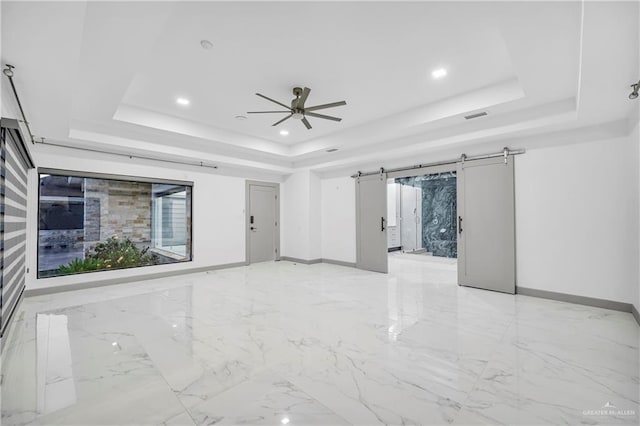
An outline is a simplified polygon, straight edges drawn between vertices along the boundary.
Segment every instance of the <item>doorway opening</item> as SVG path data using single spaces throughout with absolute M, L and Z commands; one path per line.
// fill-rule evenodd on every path
M 458 285 L 515 294 L 515 203 L 513 154 L 505 147 L 504 152 L 473 157 L 462 156 L 460 161 L 445 162 L 387 170 L 380 168 L 379 172 L 361 173 L 353 176 L 356 180 L 356 268 L 385 273 L 389 272 L 389 253 L 447 261 L 455 261 L 458 277 Z M 403 272 L 392 264 L 393 273 Z
M 399 177 L 387 180 L 387 215 L 388 219 L 387 236 L 387 246 L 390 263 L 397 262 L 401 259 L 426 262 L 440 268 L 450 269 L 453 277 L 457 272 L 457 178 L 455 169 L 449 171 L 405 177 Z

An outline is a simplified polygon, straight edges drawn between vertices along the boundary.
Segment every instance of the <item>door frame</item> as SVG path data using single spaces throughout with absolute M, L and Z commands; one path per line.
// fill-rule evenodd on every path
M 387 177 L 391 179 L 409 177 L 414 177 L 428 175 L 441 173 L 456 172 L 457 170 L 457 162 L 451 162 L 453 163 L 439 165 L 427 166 L 417 169 L 391 172 L 387 173 Z M 422 225 L 423 226 L 424 217 L 420 214 L 421 219 L 420 224 L 421 228 L 421 235 L 423 231 Z M 459 185 L 456 176 L 456 194 L 458 193 Z M 459 269 L 459 255 L 456 258 L 457 263 L 456 264 Z M 423 234 L 420 238 L 424 238 Z M 457 225 L 456 227 L 456 234 L 457 232 Z M 457 216 L 457 210 L 456 212 L 456 218 Z M 421 246 L 423 246 L 421 241 Z M 457 205 L 456 208 L 458 210 Z
M 280 246 L 280 200 L 280 183 L 249 180 L 245 180 L 245 185 L 245 242 L 245 264 L 251 264 L 250 253 L 250 246 L 251 242 L 249 229 L 250 225 L 251 194 L 250 190 L 251 186 L 261 186 L 274 188 L 276 193 L 275 208 L 276 206 L 276 229 L 275 240 L 276 252 L 275 261 L 279 261 L 281 253 Z

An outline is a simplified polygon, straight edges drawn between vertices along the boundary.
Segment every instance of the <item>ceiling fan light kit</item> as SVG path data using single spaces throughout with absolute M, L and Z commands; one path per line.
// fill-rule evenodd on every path
M 302 88 L 294 86 L 293 91 L 294 98 L 291 102 L 290 107 L 285 104 L 259 93 L 255 94 L 260 97 L 276 104 L 286 109 L 285 111 L 259 111 L 247 112 L 247 114 L 266 114 L 271 113 L 290 114 L 275 123 L 271 126 L 276 126 L 289 119 L 293 118 L 301 121 L 309 131 L 312 127 L 306 116 L 340 122 L 341 118 L 315 113 L 314 111 L 346 105 L 346 101 L 341 101 L 308 107 L 305 107 L 305 103 L 310 93 L 311 89 L 306 87 Z

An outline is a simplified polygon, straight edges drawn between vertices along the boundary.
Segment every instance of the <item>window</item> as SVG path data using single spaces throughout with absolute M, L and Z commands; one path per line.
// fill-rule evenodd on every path
M 88 272 L 191 261 L 191 208 L 192 186 L 188 183 L 135 181 L 128 178 L 93 176 L 88 174 L 84 176 L 52 172 L 39 174 L 38 278 Z

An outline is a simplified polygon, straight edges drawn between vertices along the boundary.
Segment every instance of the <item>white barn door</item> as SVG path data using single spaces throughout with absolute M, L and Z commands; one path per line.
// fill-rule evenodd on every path
M 458 220 L 458 280 L 460 285 L 515 294 L 515 214 L 513 156 L 493 158 L 467 161 L 458 164 L 457 176 L 458 184 L 457 198 Z
M 356 264 L 357 268 L 378 272 L 388 273 L 387 244 L 387 205 L 387 178 L 385 172 L 377 175 L 357 177 L 355 182 L 356 188 L 356 217 L 357 257 Z

